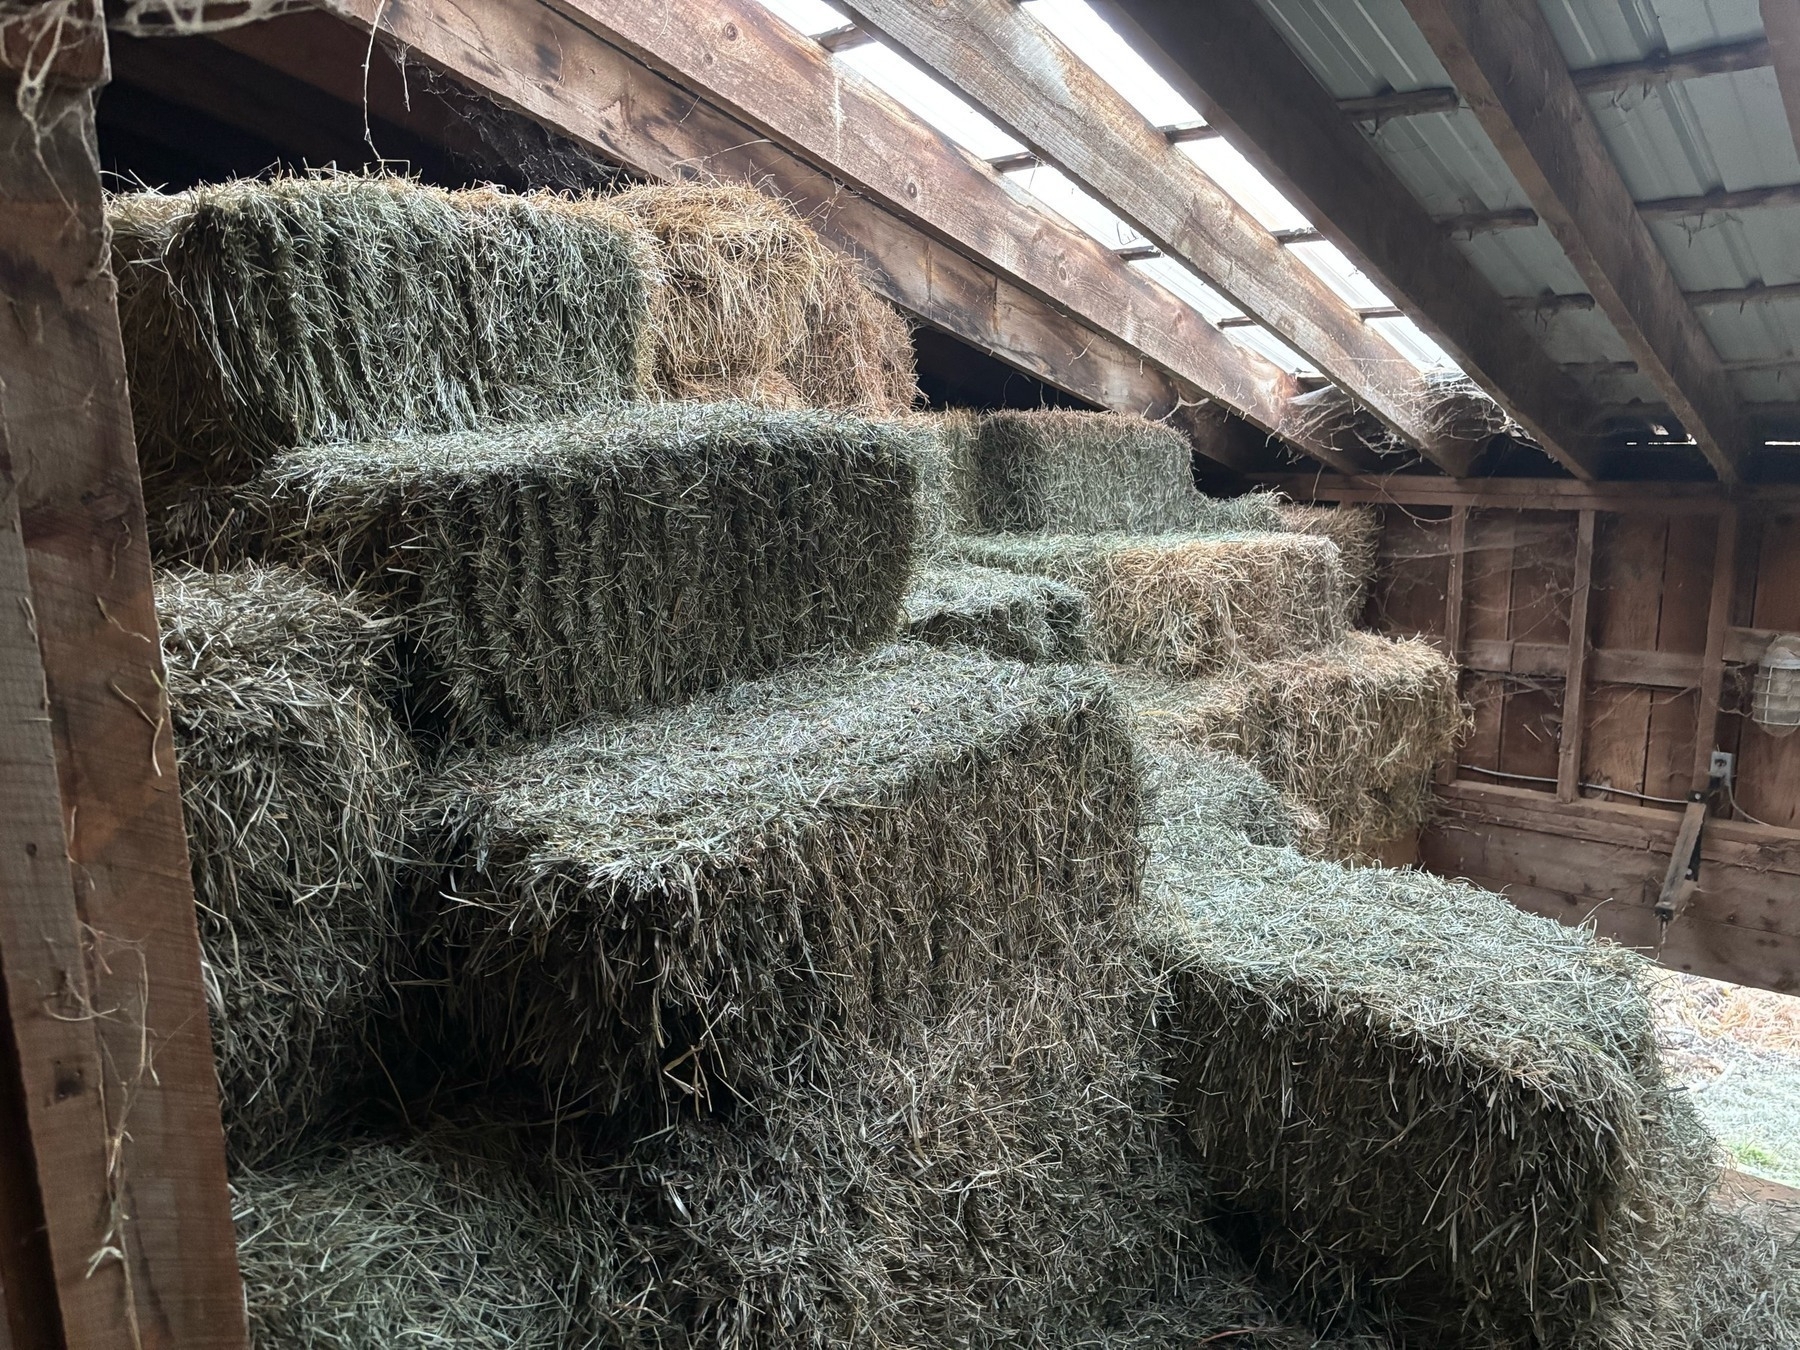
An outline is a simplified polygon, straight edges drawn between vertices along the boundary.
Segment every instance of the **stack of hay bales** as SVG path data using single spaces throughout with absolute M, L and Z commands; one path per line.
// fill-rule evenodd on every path
M 1380 508 L 1366 505 L 1317 506 L 1286 503 L 1277 508 L 1283 527 L 1293 532 L 1319 535 L 1336 543 L 1346 579 L 1345 600 L 1347 620 L 1354 626 L 1362 617 L 1377 568 L 1383 521 Z

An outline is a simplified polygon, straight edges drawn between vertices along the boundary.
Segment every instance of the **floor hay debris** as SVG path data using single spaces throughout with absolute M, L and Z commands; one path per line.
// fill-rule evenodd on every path
M 1184 532 L 1155 535 L 982 535 L 953 541 L 950 553 L 968 563 L 1017 572 L 1047 575 L 1070 584 L 1088 596 L 1096 656 L 1107 661 L 1148 666 L 1173 676 L 1205 676 L 1249 662 L 1281 660 L 1343 640 L 1345 632 L 1344 580 L 1335 545 L 1326 539 L 1291 533 L 1221 534 Z
M 405 795 L 411 785 L 410 752 L 380 697 L 392 646 L 388 627 L 287 569 L 246 569 L 217 575 L 176 569 L 158 577 L 157 599 L 225 1122 L 234 1160 L 248 1163 L 286 1147 L 332 1114 L 372 1068 L 373 1023 L 387 1006 L 385 960 L 397 925 L 392 886 L 402 843 Z
M 1347 580 L 1345 600 L 1347 616 L 1353 627 L 1361 619 L 1376 572 L 1383 524 L 1380 508 L 1372 506 L 1348 504 L 1333 506 L 1283 504 L 1278 508 L 1283 529 L 1329 538 L 1337 544 Z
M 153 531 L 162 508 L 197 486 L 247 480 L 273 455 L 299 445 L 461 429 L 502 420 L 552 417 L 634 396 L 646 374 L 653 257 L 647 239 L 624 215 L 600 202 L 486 189 L 453 194 L 402 178 L 328 175 L 233 181 L 171 196 L 144 192 L 114 197 L 108 206 L 136 431 Z
M 1077 589 L 1049 578 L 960 564 L 923 567 L 916 575 L 904 602 L 905 636 L 936 646 L 967 646 L 1006 659 L 1028 662 L 1071 662 L 1088 658 L 1086 600 Z
M 315 447 L 280 456 L 258 480 L 205 507 L 184 536 L 209 540 L 213 553 L 292 562 L 356 590 L 395 616 L 408 669 L 412 729 L 439 738 L 489 740 L 549 732 L 592 715 L 675 701 L 736 678 L 764 673 L 805 653 L 882 642 L 895 632 L 913 549 L 914 472 L 904 429 L 835 414 L 757 410 L 740 404 L 644 404 L 533 425 L 399 440 Z

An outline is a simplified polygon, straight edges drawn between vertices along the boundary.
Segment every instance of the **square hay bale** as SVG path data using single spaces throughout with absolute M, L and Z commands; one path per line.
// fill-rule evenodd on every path
M 1271 494 L 1220 502 L 1201 496 L 1193 481 L 1191 444 L 1177 430 L 1139 417 L 1114 413 L 1045 410 L 990 412 L 979 419 L 975 448 L 975 494 L 983 530 L 1072 534 L 1103 532 L 1145 533 L 1186 528 L 1260 530 L 1281 529 Z
M 1341 641 L 1346 631 L 1342 571 L 1334 544 L 1322 538 L 1289 533 L 1215 534 L 1185 532 L 1157 535 L 984 535 L 955 541 L 951 552 L 965 562 L 1017 572 L 1047 575 L 1074 586 L 1088 598 L 1095 653 L 1103 660 L 1146 665 L 1177 677 L 1207 675 L 1248 662 L 1277 660 Z
M 665 404 L 595 412 L 553 422 L 421 438 L 313 447 L 281 456 L 260 479 L 229 495 L 223 525 L 202 521 L 187 532 L 221 551 L 294 562 L 356 588 L 396 616 L 411 676 L 409 712 L 414 728 L 453 738 L 488 739 L 549 732 L 593 715 L 679 700 L 732 679 L 766 672 L 807 652 L 869 645 L 893 635 L 910 567 L 915 474 L 903 429 L 835 414 L 756 410 L 740 404 Z
M 655 384 L 668 397 L 712 400 L 737 399 L 779 408 L 814 406 L 884 417 L 908 411 L 917 396 L 910 328 L 896 311 L 872 293 L 856 261 L 828 245 L 783 201 L 747 185 L 688 182 L 635 187 L 608 199 L 655 239 L 659 270 L 667 282 L 658 294 L 652 320 Z
M 1324 818 L 1326 851 L 1345 860 L 1371 860 L 1382 845 L 1419 830 L 1432 812 L 1432 772 L 1465 732 L 1468 719 L 1458 693 L 1457 668 L 1430 642 L 1350 632 L 1336 645 L 1280 660 L 1244 666 L 1206 681 L 1122 680 L 1120 685 L 1160 736 L 1176 738 L 1243 756 L 1258 767 L 1280 790 Z
M 1639 958 L 1578 930 L 1523 914 L 1499 896 L 1417 872 L 1353 869 L 1254 844 L 1185 807 L 1177 790 L 1159 794 L 1145 887 L 1157 913 L 1148 937 L 1170 967 L 1169 1062 L 1176 1108 L 1223 1208 L 1260 1243 L 1262 1261 L 1317 1310 L 1361 1303 L 1382 1309 L 1403 1343 L 1442 1347 L 1675 1346 L 1682 1311 L 1678 1291 L 1691 1274 L 1691 1222 L 1713 1171 L 1710 1146 L 1687 1103 L 1662 1080 Z
M 138 193 L 114 197 L 107 205 L 139 454 L 153 523 L 163 507 L 199 485 L 246 481 L 278 453 L 305 444 L 462 429 L 498 420 L 547 418 L 635 396 L 646 374 L 653 259 L 648 240 L 626 216 L 602 203 L 488 189 L 454 194 L 397 177 L 319 176 L 232 181 L 173 195 Z
M 918 477 L 918 536 L 915 552 L 920 559 L 939 557 L 953 537 L 975 532 L 979 527 L 974 499 L 974 452 L 977 415 L 962 408 L 942 412 L 915 414 L 905 419 L 908 426 L 916 429 L 915 455 Z
M 391 673 L 389 627 L 290 570 L 249 568 L 217 575 L 177 569 L 157 578 L 157 601 L 225 1124 L 234 1159 L 248 1163 L 282 1148 L 341 1108 L 374 1065 L 368 1042 L 387 1004 L 385 965 L 398 922 L 392 887 L 404 829 L 404 798 L 411 785 L 410 753 L 379 693 Z
M 961 564 L 924 567 L 916 575 L 904 603 L 906 637 L 938 646 L 966 645 L 1006 659 L 1030 662 L 1064 662 L 1085 660 L 1088 654 L 1086 601 L 1079 590 L 1050 578 Z
M 1278 509 L 1283 528 L 1296 532 L 1317 535 L 1330 539 L 1337 544 L 1347 580 L 1345 600 L 1347 616 L 1353 625 L 1360 619 L 1376 574 L 1383 521 L 1380 508 L 1370 505 L 1344 504 L 1333 506 L 1282 504 Z
M 685 706 L 590 726 L 514 753 L 478 754 L 450 767 L 425 792 L 419 811 L 420 855 L 439 861 L 419 885 L 421 978 L 442 987 L 451 1053 L 489 1071 L 527 1070 L 566 1099 L 601 1109 L 667 1099 L 722 1107 L 790 1066 L 858 1037 L 880 1038 L 899 1016 L 1064 948 L 1068 927 L 1133 901 L 1140 867 L 1136 751 L 1110 688 L 1100 676 L 1068 666 L 1030 667 L 906 644 L 736 687 Z

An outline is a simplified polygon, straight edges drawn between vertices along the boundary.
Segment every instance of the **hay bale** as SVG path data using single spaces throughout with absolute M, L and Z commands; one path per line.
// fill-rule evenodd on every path
M 654 237 L 665 286 L 658 296 L 652 319 L 656 387 L 669 398 L 748 401 L 778 408 L 813 406 L 887 417 L 909 410 L 917 394 L 909 325 L 890 306 L 871 293 L 855 261 L 827 245 L 785 202 L 745 185 L 689 183 L 634 187 L 607 200 Z
M 915 431 L 915 461 L 918 476 L 917 537 L 915 552 L 920 559 L 939 556 L 953 537 L 974 532 L 979 527 L 973 497 L 976 414 L 968 410 L 954 409 L 943 412 L 915 414 L 905 420 Z
M 1683 1346 L 1696 1350 L 1800 1350 L 1800 1216 L 1792 1207 L 1767 1204 L 1733 1204 L 1717 1198 L 1695 1233 L 1696 1271 L 1685 1292 L 1687 1316 Z
M 905 636 L 936 646 L 968 646 L 1007 659 L 1030 662 L 1084 661 L 1088 655 L 1086 602 L 1079 590 L 1050 578 L 950 563 L 919 570 L 904 601 Z
M 952 541 L 951 554 L 969 563 L 1016 572 L 1048 575 L 1074 586 L 1088 598 L 1096 654 L 1106 661 L 1147 665 L 1176 676 L 1208 675 L 1247 662 L 1278 660 L 1342 640 L 1345 630 L 1342 572 L 1334 543 L 1311 536 L 1283 533 L 1229 535 L 1178 533 L 1158 535 L 984 535 Z
M 1345 599 L 1348 620 L 1354 625 L 1361 617 L 1376 573 L 1383 522 L 1380 509 L 1374 506 L 1347 504 L 1332 506 L 1283 504 L 1278 507 L 1282 527 L 1295 532 L 1330 538 L 1338 547 L 1347 582 Z
M 177 569 L 158 577 L 157 600 L 225 1123 L 234 1159 L 253 1162 L 321 1123 L 359 1087 L 374 1023 L 385 1007 L 384 961 L 397 923 L 391 888 L 403 830 L 403 796 L 410 786 L 409 752 L 378 692 L 390 659 L 388 627 L 287 569 L 248 569 L 215 575 Z
M 246 481 L 274 454 L 305 444 L 467 428 L 502 419 L 542 419 L 633 396 L 647 370 L 647 323 L 652 283 L 648 242 L 624 215 L 596 201 L 575 205 L 551 194 L 513 195 L 492 188 L 453 194 L 400 178 L 330 175 L 236 181 L 169 196 L 149 192 L 115 197 L 108 203 L 120 313 L 140 456 L 152 517 L 195 486 Z
M 453 1052 L 490 1070 L 529 1069 L 564 1096 L 603 1108 L 660 1095 L 721 1105 L 752 1091 L 804 1047 L 820 1056 L 851 1033 L 880 1039 L 897 1018 L 1057 949 L 1067 925 L 1129 903 L 1136 891 L 1138 786 L 1134 747 L 1109 687 L 1099 676 L 1066 666 L 1030 667 L 907 644 L 816 666 L 622 722 L 595 724 L 513 754 L 478 754 L 450 767 L 422 796 L 419 851 L 440 863 L 419 886 L 422 976 L 443 986 Z
M 230 494 L 223 524 L 202 517 L 184 531 L 219 552 L 295 562 L 362 592 L 396 615 L 411 670 L 409 716 L 415 729 L 453 738 L 488 739 L 549 732 L 587 716 L 676 701 L 739 676 L 762 674 L 805 652 L 879 642 L 894 633 L 910 564 L 914 484 L 904 430 L 824 413 L 776 413 L 735 405 L 636 405 L 546 423 L 422 438 L 312 447 L 281 456 L 260 479 Z
M 1149 936 L 1171 968 L 1170 1063 L 1176 1106 L 1222 1204 L 1259 1238 L 1263 1261 L 1319 1310 L 1357 1301 L 1383 1308 L 1403 1341 L 1430 1346 L 1668 1345 L 1682 1312 L 1674 1292 L 1689 1275 L 1690 1223 L 1712 1173 L 1710 1146 L 1686 1102 L 1662 1082 L 1639 958 L 1579 930 L 1527 916 L 1498 896 L 1420 873 L 1345 868 L 1251 842 L 1173 807 L 1162 795 L 1145 887 L 1159 911 Z
M 1432 811 L 1432 773 L 1466 730 L 1467 716 L 1458 695 L 1457 668 L 1431 643 L 1350 631 L 1339 644 L 1276 661 L 1245 665 L 1207 682 L 1125 678 L 1120 683 L 1156 736 L 1180 739 L 1245 757 L 1292 799 L 1319 813 L 1325 824 L 1324 851 L 1347 860 L 1372 860 L 1382 845 L 1420 830 Z

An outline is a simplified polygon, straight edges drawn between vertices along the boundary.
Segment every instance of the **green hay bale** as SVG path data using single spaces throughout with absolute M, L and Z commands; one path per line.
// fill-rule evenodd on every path
M 1304 836 L 1306 823 L 1292 805 L 1250 762 L 1233 755 L 1177 743 L 1152 745 L 1147 752 L 1150 815 L 1160 821 L 1181 820 L 1189 826 L 1227 831 L 1259 846 L 1292 846 Z M 1121 683 L 1122 692 L 1130 699 L 1130 690 Z
M 375 1020 L 386 1007 L 383 963 L 397 926 L 392 887 L 411 775 L 408 749 L 378 694 L 391 654 L 387 627 L 286 569 L 246 569 L 217 575 L 179 570 L 158 577 L 157 600 L 225 1123 L 234 1159 L 254 1162 L 325 1120 L 352 1095 L 373 1063 L 368 1046 Z
M 907 419 L 907 425 L 916 430 L 915 459 L 918 476 L 918 537 L 915 552 L 921 559 L 939 556 L 953 537 L 976 531 L 978 523 L 973 497 L 976 415 L 968 410 L 955 409 L 939 413 L 917 414 Z
M 1163 804 L 1152 840 L 1145 890 L 1161 910 L 1149 936 L 1171 967 L 1170 1062 L 1176 1106 L 1222 1204 L 1259 1230 L 1264 1261 L 1318 1309 L 1358 1301 L 1384 1308 L 1404 1341 L 1433 1347 L 1666 1346 L 1681 1312 L 1673 1291 L 1688 1275 L 1690 1222 L 1712 1173 L 1709 1140 L 1660 1073 L 1639 958 L 1576 930 L 1524 915 L 1498 896 L 1415 872 L 1350 869 L 1261 846 Z
M 604 1108 L 660 1094 L 720 1105 L 751 1092 L 805 1046 L 820 1054 L 850 1032 L 878 1039 L 897 1018 L 1059 948 L 1070 923 L 1117 909 L 1136 895 L 1138 787 L 1134 747 L 1106 682 L 1069 666 L 1031 667 L 906 644 L 744 685 L 686 706 L 586 728 L 511 755 L 478 754 L 449 768 L 423 795 L 420 853 L 443 863 L 420 884 L 423 978 L 442 985 L 456 1054 L 492 1071 L 528 1068 L 563 1094 Z
M 1732 1203 L 1717 1199 L 1695 1234 L 1696 1271 L 1684 1293 L 1687 1316 L 1683 1346 L 1698 1350 L 1800 1350 L 1800 1214 L 1792 1206 Z
M 1075 534 L 1099 532 L 1145 533 L 1188 528 L 1256 530 L 1279 528 L 1270 498 L 1259 511 L 1254 498 L 1227 503 L 1202 498 L 1193 483 L 1190 442 L 1169 427 L 1124 414 L 1048 410 L 1031 412 L 997 411 L 982 417 L 977 428 L 975 490 L 982 527 L 987 530 Z
M 399 178 L 336 175 L 228 182 L 172 196 L 148 193 L 115 197 L 108 203 L 121 320 L 139 449 L 153 529 L 163 508 L 197 486 L 246 481 L 277 453 L 305 444 L 467 428 L 497 420 L 546 418 L 634 396 L 647 369 L 647 324 L 652 286 L 650 242 L 623 215 L 599 202 L 482 190 L 453 194 Z
M 1363 505 L 1311 506 L 1284 504 L 1278 508 L 1283 528 L 1300 533 L 1312 534 L 1331 539 L 1338 546 L 1347 581 L 1345 598 L 1347 617 L 1353 625 L 1361 618 L 1376 573 L 1383 522 L 1379 507 Z
M 1053 579 L 966 565 L 944 565 L 920 569 L 904 601 L 905 636 L 937 646 L 968 646 L 1007 659 L 1031 662 L 1067 662 L 1087 659 L 1086 601 L 1079 591 Z
M 1095 653 L 1103 660 L 1144 665 L 1178 676 L 1208 675 L 1249 662 L 1277 660 L 1340 641 L 1345 633 L 1342 572 L 1335 547 L 1329 540 L 1289 533 L 1242 534 L 1174 533 L 1158 535 L 1043 536 L 1021 535 L 983 536 L 954 540 L 951 552 L 965 562 L 1016 572 L 1047 575 L 1076 587 L 1088 598 Z
M 190 536 L 215 540 L 214 550 L 296 562 L 362 592 L 396 615 L 411 670 L 410 716 L 415 728 L 454 738 L 491 739 L 553 731 L 590 715 L 676 701 L 740 676 L 764 673 L 806 652 L 871 644 L 893 634 L 910 564 L 914 482 L 903 430 L 824 413 L 773 413 L 739 405 L 669 404 L 601 411 L 555 422 L 424 438 L 314 447 L 280 457 L 260 479 L 231 495 L 223 524 L 197 519 Z
M 1456 667 L 1431 643 L 1351 632 L 1337 645 L 1278 661 L 1243 666 L 1211 681 L 1175 681 L 1122 677 L 1121 684 L 1155 736 L 1185 740 L 1248 758 L 1289 798 L 1318 813 L 1324 824 L 1323 852 L 1347 860 L 1372 860 L 1384 844 L 1416 834 L 1432 813 L 1432 773 L 1466 731 L 1467 717 L 1459 698 Z

